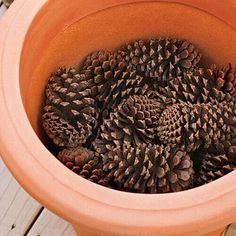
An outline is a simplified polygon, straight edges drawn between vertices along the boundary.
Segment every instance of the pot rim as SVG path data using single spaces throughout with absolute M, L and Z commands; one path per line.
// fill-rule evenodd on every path
M 129 226 L 136 225 L 140 227 L 151 226 L 155 228 L 194 224 L 199 228 L 198 223 L 213 219 L 217 222 L 217 217 L 223 214 L 227 216 L 222 223 L 218 222 L 220 227 L 236 218 L 236 185 L 232 184 L 236 177 L 236 170 L 210 184 L 182 192 L 162 194 L 139 194 L 117 191 L 94 184 L 76 175 L 59 163 L 41 142 L 33 130 L 29 122 L 22 102 L 19 81 L 21 53 L 24 43 L 25 36 L 37 12 L 49 1 L 45 0 L 17 0 L 8 14 L 9 28 L 2 41 L 0 60 L 2 69 L 1 74 L 2 87 L 0 89 L 0 110 L 3 122 L 0 123 L 1 153 L 4 161 L 21 185 L 34 197 L 44 205 L 69 221 L 88 225 L 91 220 L 117 225 Z M 145 2 L 142 0 L 123 0 L 118 2 L 114 0 L 104 1 L 98 6 L 98 10 L 130 2 Z M 14 12 L 18 13 L 14 16 L 10 14 Z M 84 0 L 77 0 L 82 4 Z M 201 1 L 197 1 L 201 6 Z M 125 218 L 120 216 L 125 214 Z

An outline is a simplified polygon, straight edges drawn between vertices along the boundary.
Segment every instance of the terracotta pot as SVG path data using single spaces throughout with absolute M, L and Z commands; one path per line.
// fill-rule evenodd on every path
M 155 1 L 131 0 L 76 0 L 69 3 L 65 0 L 16 0 L 1 22 L 0 52 L 0 83 L 0 144 L 1 154 L 6 164 L 19 182 L 32 196 L 53 212 L 72 223 L 80 235 L 113 235 L 176 236 L 219 235 L 226 225 L 236 220 L 236 171 L 210 184 L 197 188 L 179 193 L 147 195 L 121 192 L 102 187 L 92 183 L 76 175 L 59 163 L 46 148 L 43 143 L 44 137 L 40 130 L 40 111 L 42 102 L 43 90 L 50 72 L 62 65 L 76 65 L 81 58 L 92 51 L 98 49 L 112 49 L 125 42 L 132 39 L 166 36 L 188 39 L 198 46 L 205 56 L 205 62 L 220 64 L 231 62 L 236 66 L 236 4 L 234 0 L 223 1 L 215 0 L 207 1 L 203 0 Z

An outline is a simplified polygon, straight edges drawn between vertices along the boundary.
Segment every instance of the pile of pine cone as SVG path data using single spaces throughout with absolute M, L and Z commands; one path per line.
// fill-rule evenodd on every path
M 46 102 L 42 117 L 42 125 L 46 133 L 56 146 L 58 151 L 57 158 L 66 166 L 79 175 L 93 182 L 115 189 L 139 193 L 164 193 L 185 190 L 210 182 L 236 169 L 236 72 L 230 64 L 220 69 L 214 65 L 210 68 L 203 68 L 199 66 L 201 55 L 196 47 L 188 41 L 173 39 L 152 39 L 135 41 L 121 47 L 114 52 L 106 51 L 99 51 L 87 56 L 78 68 L 61 68 L 50 76 L 46 89 Z

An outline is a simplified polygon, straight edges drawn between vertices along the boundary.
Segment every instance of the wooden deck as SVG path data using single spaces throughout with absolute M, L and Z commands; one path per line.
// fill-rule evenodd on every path
M 45 208 L 27 194 L 19 185 L 8 170 L 0 157 L 0 236 L 76 236 L 76 235 L 71 225 L 67 222 L 61 219 Z M 236 224 L 230 226 L 225 236 L 236 236 Z M 0 17 L 7 9 L 1 0 L 0 1 Z
M 0 236 L 67 236 L 76 236 L 71 225 L 65 221 L 61 219 L 49 211 L 32 198 L 21 188 L 17 182 L 13 177 L 4 164 L 2 160 L 0 160 Z

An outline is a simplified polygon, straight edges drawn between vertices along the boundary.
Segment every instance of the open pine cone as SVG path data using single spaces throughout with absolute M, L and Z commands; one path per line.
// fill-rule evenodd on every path
M 99 184 L 104 186 L 108 186 L 108 181 L 107 177 L 103 171 L 102 168 L 102 160 L 94 152 L 82 147 L 77 147 L 75 148 L 71 148 L 62 150 L 58 155 L 58 159 L 67 167 L 82 177 L 83 177 L 91 181 Z
M 84 76 L 76 73 L 75 69 L 71 69 L 67 72 L 63 67 L 54 74 L 51 77 L 46 88 L 46 104 L 42 118 L 43 122 L 43 127 L 49 137 L 53 139 L 54 143 L 59 146 L 71 147 L 75 147 L 85 142 L 92 134 L 97 125 L 97 120 L 98 114 L 95 108 L 95 102 L 93 98 L 93 91 L 90 89 L 89 84 L 84 82 Z
M 220 102 L 225 101 L 230 101 L 234 100 L 231 94 L 224 90 L 220 89 L 215 78 L 207 76 L 203 68 L 196 68 L 191 71 L 183 72 L 182 75 L 175 77 L 168 81 L 168 85 L 164 87 L 160 86 L 157 86 L 156 89 L 161 96 L 163 102 L 171 102 L 172 104 L 185 102 L 193 104 L 206 103 L 211 101 L 216 100 Z
M 235 150 L 234 152 L 227 155 L 227 154 L 216 155 L 207 153 L 202 159 L 202 161 L 200 169 L 198 176 L 199 176 L 196 181 L 196 185 L 199 186 L 213 181 L 229 173 L 234 170 L 236 170 L 236 155 Z
M 91 81 L 92 86 L 97 88 L 97 93 L 95 99 L 103 113 L 104 119 L 110 110 L 115 108 L 123 99 L 127 98 L 131 95 L 148 95 L 147 85 L 145 85 L 143 81 L 143 77 L 137 74 L 135 70 L 125 62 L 116 52 L 112 53 L 108 51 L 102 51 L 98 52 L 95 52 L 88 56 L 82 65 L 82 69 L 81 72 L 85 74 L 85 80 Z
M 126 190 L 144 193 L 163 193 L 179 191 L 189 188 L 192 183 L 193 177 L 193 165 L 189 155 L 186 152 L 178 150 L 177 148 L 173 148 L 155 145 L 148 145 L 141 143 L 143 144 L 138 144 L 136 148 L 124 144 L 123 147 L 118 147 L 103 155 L 103 169 L 114 182 L 118 184 L 121 190 Z
M 224 93 L 228 93 L 232 95 L 232 96 L 236 96 L 236 71 L 232 68 L 231 64 L 220 69 L 214 64 L 213 64 L 210 69 L 208 69 L 206 74 L 207 74 L 209 79 L 213 79 L 215 81 L 217 89 L 223 91 Z
M 195 104 L 195 105 L 183 103 L 175 104 L 166 108 L 163 112 L 159 120 L 158 135 L 161 141 L 166 144 L 172 143 L 173 144 L 183 145 L 189 151 L 195 151 L 198 147 L 209 148 L 212 144 L 217 148 L 228 148 L 236 143 L 236 120 L 235 116 L 236 112 L 235 102 L 224 102 L 220 103 L 216 102 L 215 103 L 199 104 Z
M 100 69 L 100 71 L 106 70 L 108 66 L 111 70 L 115 68 L 116 68 L 118 64 L 124 61 L 121 55 L 117 55 L 117 53 L 108 51 L 96 51 L 87 56 L 80 66 L 81 72 L 86 74 L 90 73 L 99 74 L 95 71 Z
M 54 144 L 60 147 L 75 147 L 85 142 L 87 137 L 86 130 L 82 128 L 78 130 L 66 120 L 63 117 L 59 111 L 52 106 L 45 106 L 44 109 L 44 113 L 42 117 L 43 121 L 43 125 L 42 125 L 48 136 L 53 140 Z
M 101 128 L 100 138 L 94 141 L 94 145 L 97 152 L 102 153 L 106 152 L 112 149 L 117 146 L 121 146 L 126 143 L 131 145 L 134 147 L 143 142 L 146 143 L 152 143 L 155 141 L 157 133 L 157 128 L 158 120 L 163 109 L 164 109 L 164 105 L 153 99 L 150 99 L 146 96 L 140 96 L 134 95 L 123 101 L 118 107 L 115 111 L 110 114 L 110 118 L 105 120 Z
M 121 56 L 125 58 L 125 59 L 135 70 L 143 72 L 147 77 L 154 77 L 159 82 L 163 82 L 167 81 L 171 77 L 175 77 L 180 75 L 184 71 L 193 69 L 198 63 L 201 57 L 201 55 L 198 50 L 189 42 L 183 40 L 171 39 L 150 39 L 152 40 L 145 41 L 141 40 L 132 42 L 123 47 L 119 52 Z

